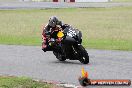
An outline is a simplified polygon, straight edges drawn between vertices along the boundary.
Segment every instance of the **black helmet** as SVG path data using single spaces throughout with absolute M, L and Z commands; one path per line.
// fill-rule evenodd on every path
M 52 27 L 55 27 L 59 22 L 58 18 L 55 16 L 51 16 L 53 17 L 50 17 L 49 21 L 49 25 Z

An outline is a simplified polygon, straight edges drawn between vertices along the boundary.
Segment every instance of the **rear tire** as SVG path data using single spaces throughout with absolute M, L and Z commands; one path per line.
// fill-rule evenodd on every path
M 84 64 L 88 64 L 89 62 L 89 56 L 87 52 L 83 46 L 81 45 L 77 46 L 79 47 L 79 51 L 81 56 L 79 60 L 80 62 Z
M 53 51 L 53 53 L 59 61 L 65 61 L 67 59 L 59 53 L 57 53 Z

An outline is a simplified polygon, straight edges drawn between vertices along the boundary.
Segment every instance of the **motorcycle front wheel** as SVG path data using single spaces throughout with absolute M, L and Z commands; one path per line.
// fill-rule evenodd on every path
M 80 55 L 81 55 L 79 59 L 80 62 L 84 64 L 88 64 L 89 62 L 89 56 L 87 52 L 83 46 L 81 45 L 78 46 L 78 47 Z

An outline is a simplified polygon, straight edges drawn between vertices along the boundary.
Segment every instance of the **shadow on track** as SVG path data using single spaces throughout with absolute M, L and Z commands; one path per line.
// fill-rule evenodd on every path
M 76 62 L 72 61 L 61 61 L 57 60 L 51 63 L 60 64 L 72 64 L 76 65 L 74 64 L 79 65 L 84 65 L 78 61 L 79 62 L 75 61 Z
M 71 65 L 90 65 L 88 64 L 82 64 L 82 63 L 78 61 L 73 61 L 75 60 L 71 61 L 70 60 L 68 61 L 63 61 L 55 60 L 57 61 L 53 61 L 50 63 L 58 64 Z

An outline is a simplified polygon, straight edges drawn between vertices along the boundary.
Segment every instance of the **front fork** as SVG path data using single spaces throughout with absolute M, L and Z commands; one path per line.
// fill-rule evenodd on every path
M 77 59 L 78 57 L 78 61 L 82 56 L 82 52 L 80 50 L 80 46 L 83 46 L 80 44 L 76 44 L 78 45 L 73 46 L 74 55 Z

